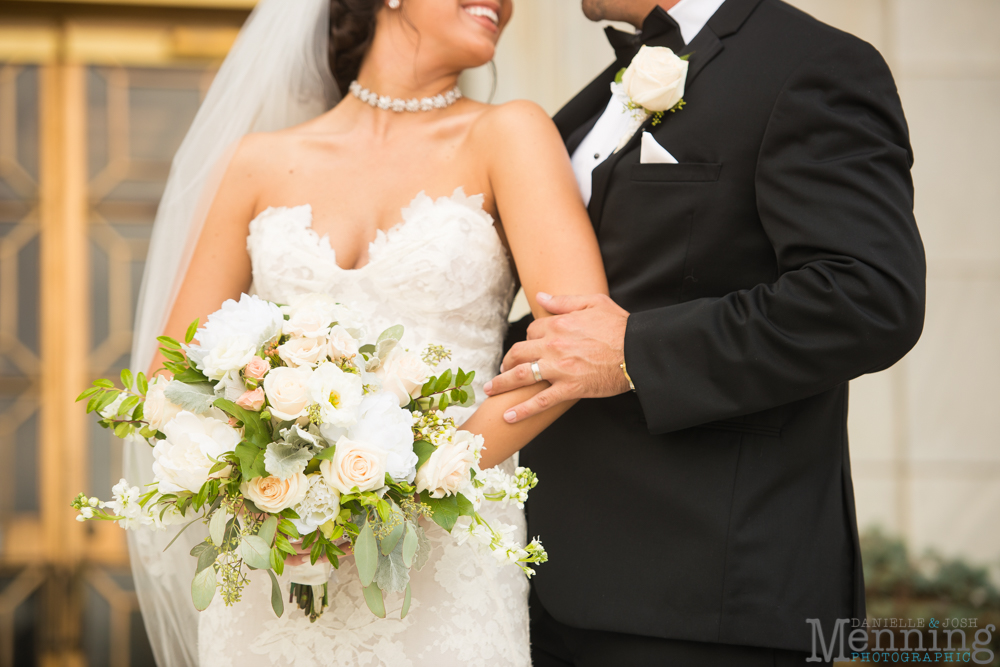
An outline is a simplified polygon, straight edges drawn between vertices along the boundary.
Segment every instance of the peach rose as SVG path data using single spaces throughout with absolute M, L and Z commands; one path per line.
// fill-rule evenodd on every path
M 273 513 L 280 512 L 299 503 L 304 499 L 309 487 L 309 482 L 306 476 L 300 472 L 286 479 L 281 479 L 274 476 L 255 478 L 244 484 L 242 490 L 245 496 L 251 500 L 260 509 L 266 512 Z
M 328 485 L 344 494 L 350 493 L 354 487 L 363 492 L 384 486 L 387 452 L 379 448 L 351 440 L 343 435 L 336 443 L 336 451 L 332 460 L 323 460 L 320 465 L 320 470 Z
M 260 357 L 255 355 L 245 367 L 244 370 L 244 377 L 258 380 L 258 381 L 264 378 L 265 374 L 270 370 L 270 365 L 269 361 Z
M 260 411 L 264 404 L 265 398 L 265 394 L 263 388 L 258 387 L 257 389 L 246 392 L 236 400 L 236 405 L 248 410 L 255 411 Z

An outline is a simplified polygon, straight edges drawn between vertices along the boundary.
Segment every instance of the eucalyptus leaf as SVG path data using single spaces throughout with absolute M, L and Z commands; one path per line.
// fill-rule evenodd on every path
M 376 345 L 386 340 L 394 340 L 398 342 L 402 339 L 405 330 L 403 326 L 397 324 L 387 329 L 380 334 L 376 341 Z
M 216 577 L 216 573 L 214 567 L 210 567 L 198 572 L 195 576 L 192 582 L 192 598 L 195 608 L 199 611 L 203 611 L 208 608 L 215 594 L 217 586 Z
M 271 515 L 261 525 L 257 534 L 269 547 L 273 541 L 278 524 L 278 517 Z
M 385 618 L 386 614 L 382 592 L 377 585 L 373 583 L 363 589 L 365 600 L 367 605 L 374 615 L 380 618 Z
M 264 467 L 269 474 L 282 479 L 288 479 L 305 470 L 306 466 L 313 455 L 310 449 L 280 442 L 274 442 L 267 446 L 264 456 Z
M 247 565 L 256 569 L 268 569 L 270 566 L 270 547 L 261 537 L 254 535 L 245 536 L 240 545 L 240 554 Z
M 407 614 L 410 606 L 411 600 L 411 588 L 409 584 L 407 584 L 403 604 L 401 609 L 401 613 L 400 617 L 401 621 Z
M 379 341 L 376 347 L 376 357 L 381 360 L 385 360 L 392 351 L 398 346 L 399 340 L 389 339 Z
M 196 572 L 200 573 L 204 570 L 213 566 L 220 552 L 215 546 L 207 546 L 209 547 L 198 554 L 198 558 Z
M 392 552 L 403 535 L 405 522 L 401 521 L 392 531 L 381 540 L 380 549 L 382 555 L 387 555 Z M 382 590 L 387 590 L 384 586 Z
M 228 521 L 232 516 L 220 508 L 213 513 L 210 521 L 209 530 L 212 541 L 215 546 L 220 548 L 224 545 L 225 537 L 225 531 Z
M 378 547 L 370 523 L 366 522 L 358 536 L 354 548 L 356 564 L 362 585 L 367 587 L 373 581 L 378 565 Z
M 405 564 L 402 557 L 402 545 L 397 542 L 397 547 L 387 555 L 379 558 L 378 567 L 373 581 L 382 591 L 393 592 L 403 592 L 409 583 L 409 569 Z
M 283 598 L 279 583 L 273 571 L 267 570 L 271 580 L 271 602 L 272 608 L 277 617 L 281 617 L 283 614 Z
M 184 410 L 197 414 L 206 414 L 212 406 L 215 399 L 212 387 L 208 383 L 188 384 L 174 380 L 169 383 L 164 391 L 165 399 Z
M 412 523 L 407 520 L 401 553 L 403 562 L 406 567 L 411 567 L 419 544 L 419 539 Z

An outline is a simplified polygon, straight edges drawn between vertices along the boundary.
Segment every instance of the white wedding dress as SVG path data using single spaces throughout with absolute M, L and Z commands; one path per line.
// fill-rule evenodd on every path
M 281 303 L 300 293 L 325 292 L 362 313 L 375 329 L 370 336 L 393 324 L 405 325 L 404 346 L 419 351 L 429 342 L 449 347 L 452 357 L 445 365 L 478 372 L 474 384 L 481 401 L 483 383 L 497 372 L 514 284 L 508 257 L 488 214 L 482 208 L 482 195 L 466 197 L 460 188 L 452 196 L 432 200 L 421 192 L 402 213 L 402 222 L 387 233 L 380 232 L 370 247 L 370 262 L 357 270 L 340 269 L 328 240 L 311 230 L 312 212 L 309 206 L 267 209 L 251 223 L 247 245 L 252 260 L 254 291 L 263 298 Z M 270 606 L 270 580 L 255 572 L 241 602 L 226 608 L 218 595 L 199 620 L 199 654 L 201 667 L 311 666 L 490 667 L 530 665 L 528 634 L 528 582 L 518 567 L 498 566 L 469 543 L 459 545 L 437 525 L 424 524 L 434 550 L 423 570 L 412 572 L 412 603 L 406 619 L 399 619 L 403 596 L 386 595 L 386 619 L 375 618 L 364 602 L 353 559 L 348 557 L 330 583 L 330 606 L 315 624 L 286 599 L 284 617 L 276 618 Z M 525 521 L 521 509 L 485 502 L 481 514 L 516 527 L 520 541 L 525 539 Z M 474 409 L 449 410 L 460 423 Z M 280 581 L 287 596 L 288 573 Z M 512 469 L 512 459 L 502 465 Z

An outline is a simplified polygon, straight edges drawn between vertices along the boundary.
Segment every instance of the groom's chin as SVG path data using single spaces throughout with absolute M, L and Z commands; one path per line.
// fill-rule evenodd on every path
M 607 0 L 582 0 L 582 11 L 587 18 L 592 21 L 600 21 L 605 19 Z

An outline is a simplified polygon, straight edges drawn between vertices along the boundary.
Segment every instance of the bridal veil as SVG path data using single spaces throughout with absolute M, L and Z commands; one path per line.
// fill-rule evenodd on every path
M 157 335 L 161 335 L 210 206 L 227 165 L 241 138 L 248 133 L 280 130 L 323 114 L 340 99 L 328 64 L 329 0 L 262 0 L 247 21 L 219 71 L 193 123 L 175 157 L 155 221 L 137 308 L 131 362 L 133 369 L 147 369 L 155 353 Z M 140 531 L 128 533 L 132 570 L 148 636 L 157 662 L 162 667 L 197 666 L 198 613 L 192 603 L 190 588 L 196 562 L 187 555 L 192 546 L 204 539 L 205 527 L 193 525 L 164 553 L 165 546 L 177 535 L 178 525 L 164 532 Z M 152 482 L 152 451 L 143 441 L 125 442 L 123 473 L 133 486 Z

